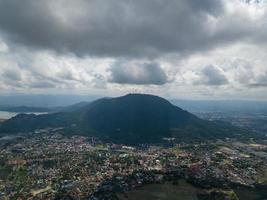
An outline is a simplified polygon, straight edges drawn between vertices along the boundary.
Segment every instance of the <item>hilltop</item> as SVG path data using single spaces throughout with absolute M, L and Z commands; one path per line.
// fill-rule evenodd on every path
M 194 115 L 172 104 L 165 99 L 157 96 L 142 94 L 129 94 L 115 98 L 103 98 L 82 106 L 78 106 L 77 109 L 72 109 L 68 112 L 62 112 L 40 115 L 28 114 L 20 114 L 1 124 L 0 128 L 0 132 L 5 133 L 10 133 L 25 132 L 47 127 L 65 127 L 65 134 L 78 134 L 92 136 L 96 136 L 100 138 L 117 142 L 132 143 L 145 142 L 158 142 L 164 137 L 174 137 L 180 140 L 194 140 L 232 137 L 236 137 L 246 133 L 246 132 L 228 124 L 208 121 L 200 119 Z

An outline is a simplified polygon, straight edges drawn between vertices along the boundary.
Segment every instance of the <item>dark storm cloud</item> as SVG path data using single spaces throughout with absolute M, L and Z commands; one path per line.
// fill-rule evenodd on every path
M 25 45 L 29 47 L 51 49 L 61 52 L 72 52 L 78 55 L 113 56 L 128 57 L 144 56 L 143 57 L 160 55 L 166 53 L 172 52 L 179 53 L 188 53 L 194 51 L 208 49 L 221 42 L 227 42 L 228 38 L 215 34 L 209 29 L 209 25 L 207 21 L 208 17 L 212 16 L 216 18 L 224 12 L 224 8 L 221 0 L 144 0 L 140 1 L 128 0 L 89 0 L 37 0 L 0 0 L 0 29 L 8 40 L 16 43 Z
M 159 64 L 155 63 L 148 63 L 132 65 L 127 66 L 127 63 L 117 63 L 112 66 L 111 71 L 111 75 L 110 82 L 124 84 L 128 84 L 149 85 L 162 85 L 168 82 L 167 76 L 164 71 Z
M 222 72 L 217 68 L 211 65 L 210 66 L 206 66 L 202 71 L 202 75 L 201 73 L 202 79 L 198 82 L 207 85 L 215 86 L 224 85 L 228 83 L 228 80 Z

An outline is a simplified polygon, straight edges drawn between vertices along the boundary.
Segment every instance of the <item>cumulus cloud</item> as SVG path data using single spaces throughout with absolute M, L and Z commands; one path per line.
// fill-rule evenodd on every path
M 80 60 L 78 57 L 60 56 L 56 55 L 50 52 L 20 52 L 14 51 L 11 55 L 5 56 L 0 56 L 0 86 L 9 90 L 34 91 L 39 89 L 45 92 L 49 91 L 51 89 L 58 89 L 63 90 L 72 89 L 83 90 L 87 89 L 100 88 L 100 85 L 104 86 L 105 82 L 103 76 L 97 76 L 94 74 L 100 74 L 104 71 L 101 68 L 106 65 L 108 66 L 109 62 L 104 59 L 98 60 L 90 59 L 84 59 Z
M 142 63 L 144 64 L 132 63 L 116 62 L 110 69 L 111 73 L 111 77 L 109 81 L 113 83 L 127 84 L 148 85 L 161 85 L 166 84 L 168 80 L 167 76 L 164 71 L 158 63 Z
M 7 45 L 4 41 L 1 40 L 1 37 L 0 40 L 0 53 L 6 53 L 10 50 L 9 49 Z
M 261 74 L 258 76 L 254 78 L 253 82 L 248 84 L 248 86 L 253 88 L 262 87 L 267 87 L 267 71 L 266 71 L 262 74 Z
M 72 81 L 79 80 L 79 77 L 76 77 L 74 73 L 75 72 L 73 72 L 68 69 L 64 69 L 66 70 L 62 70 L 57 73 L 57 77 L 64 79 L 62 80 L 67 80 Z
M 199 80 L 197 80 L 196 79 L 195 84 L 203 84 L 213 86 L 217 86 L 224 85 L 228 83 L 228 79 L 226 77 L 220 69 L 214 66 L 210 65 L 205 67 L 204 67 L 201 72 Z
M 43 88 L 41 89 L 48 88 L 56 88 L 56 84 L 50 81 L 45 81 L 41 80 L 39 81 L 35 81 L 31 83 L 28 84 L 29 87 L 34 88 L 39 88 L 37 89 Z
M 238 83 L 243 85 L 247 85 L 254 81 L 256 75 L 255 75 L 257 66 L 254 66 L 256 65 L 244 60 L 239 59 L 231 63 L 231 67 L 234 71 L 232 72 L 235 77 L 235 79 Z

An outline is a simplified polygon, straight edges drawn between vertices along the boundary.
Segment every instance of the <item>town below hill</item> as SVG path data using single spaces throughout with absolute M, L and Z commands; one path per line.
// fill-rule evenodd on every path
M 109 199 L 124 200 L 129 199 L 152 200 L 160 196 L 162 200 L 199 199 L 255 200 L 266 199 L 267 179 L 267 141 L 248 140 L 241 142 L 235 139 L 215 140 L 208 140 L 204 142 L 184 143 L 177 143 L 171 140 L 159 145 L 148 145 L 129 146 L 112 143 L 107 143 L 93 137 L 77 136 L 67 137 L 61 134 L 61 129 L 44 129 L 31 134 L 4 137 L 0 139 L 0 198 L 7 199 L 79 199 L 102 200 Z

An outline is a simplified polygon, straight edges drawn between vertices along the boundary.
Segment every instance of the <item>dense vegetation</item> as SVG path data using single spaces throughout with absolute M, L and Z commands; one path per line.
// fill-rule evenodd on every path
M 156 96 L 140 94 L 130 94 L 116 98 L 104 98 L 70 111 L 44 115 L 31 115 L 21 114 L 3 123 L 0 127 L 0 132 L 5 133 L 13 133 L 30 131 L 41 128 L 50 127 L 65 127 L 65 132 L 72 134 L 81 134 L 98 136 L 103 139 L 107 139 L 119 142 L 133 143 L 142 142 L 158 142 L 164 137 L 174 137 L 183 140 L 220 138 L 223 137 L 234 137 L 245 132 L 230 125 L 202 120 L 192 114 L 173 105 L 165 99 Z

